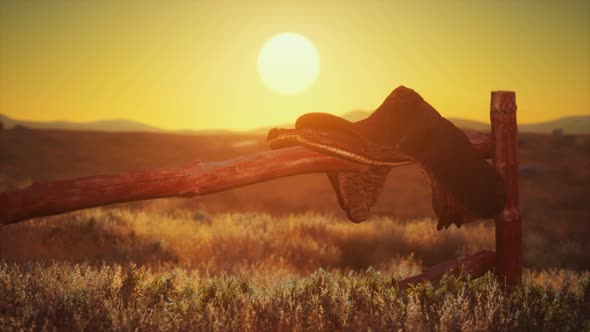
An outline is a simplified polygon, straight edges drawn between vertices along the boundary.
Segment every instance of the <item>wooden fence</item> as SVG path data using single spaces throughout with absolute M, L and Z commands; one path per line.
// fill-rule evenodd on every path
M 142 171 L 109 176 L 101 176 L 33 184 L 29 187 L 20 191 L 0 193 L 0 224 L 8 224 L 28 219 L 110 204 L 165 197 L 189 197 L 217 192 L 283 177 L 308 173 L 367 171 L 368 166 L 325 155 L 300 147 L 294 147 L 260 153 L 220 162 L 201 162 L 181 168 Z M 494 166 L 504 180 L 507 193 L 507 206 L 495 219 L 496 243 L 496 252 L 482 251 L 440 264 L 416 276 L 400 281 L 399 286 L 406 287 L 413 283 L 426 280 L 437 281 L 445 274 L 457 274 L 462 270 L 476 277 L 494 269 L 499 281 L 511 286 L 520 284 L 522 271 L 522 224 L 519 206 L 516 109 L 515 93 L 510 91 L 493 91 L 491 97 L 491 135 L 468 130 L 464 131 L 473 145 L 482 155 L 491 157 Z

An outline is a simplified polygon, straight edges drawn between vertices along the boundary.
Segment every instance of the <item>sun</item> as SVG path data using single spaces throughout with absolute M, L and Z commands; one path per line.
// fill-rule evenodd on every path
M 260 76 L 263 81 L 271 90 L 280 94 L 292 95 L 301 93 L 310 87 L 318 77 L 320 66 L 319 54 L 315 46 L 305 37 L 296 33 L 282 33 L 274 36 L 265 43 L 260 52 L 258 59 L 258 68 Z

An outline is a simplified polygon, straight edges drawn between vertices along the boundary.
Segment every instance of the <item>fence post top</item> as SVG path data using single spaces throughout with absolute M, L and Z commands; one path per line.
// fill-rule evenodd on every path
M 497 90 L 499 91 L 491 91 L 491 113 L 496 113 L 510 111 L 516 111 L 516 101 L 515 92 L 513 91 Z
M 507 90 L 494 90 L 496 91 L 492 91 L 492 96 L 496 95 L 503 95 L 508 96 L 512 95 L 513 96 L 515 95 L 515 91 Z

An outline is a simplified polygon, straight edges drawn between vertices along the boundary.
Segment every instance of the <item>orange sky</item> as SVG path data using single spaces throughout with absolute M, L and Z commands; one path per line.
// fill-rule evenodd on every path
M 590 114 L 590 1 L 436 1 L 411 4 L 406 1 L 281 2 L 247 1 L 23 1 L 3 0 L 0 4 L 0 113 L 19 119 L 89 121 L 100 119 L 125 118 L 168 129 L 199 129 L 216 128 L 245 129 L 293 122 L 299 114 L 315 111 L 342 114 L 355 109 L 373 110 L 400 83 L 415 89 L 443 115 L 488 121 L 490 90 L 516 90 L 520 122 L 536 122 L 574 114 Z M 257 57 L 265 41 L 280 32 L 295 32 L 306 36 L 317 47 L 320 58 L 320 76 L 311 88 L 298 95 L 286 96 L 277 94 L 264 85 L 257 72 Z

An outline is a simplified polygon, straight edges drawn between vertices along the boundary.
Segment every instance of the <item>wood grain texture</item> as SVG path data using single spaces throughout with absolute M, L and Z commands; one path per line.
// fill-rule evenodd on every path
M 510 286 L 521 284 L 523 247 L 522 240 L 522 222 L 519 201 L 517 142 L 516 99 L 514 91 L 493 91 L 491 97 L 491 108 L 490 112 L 492 128 L 492 136 L 494 141 L 493 160 L 494 166 L 503 179 L 507 195 L 507 200 L 505 208 L 495 219 L 496 225 L 496 241 L 497 263 L 496 272 L 499 280 Z
M 361 171 L 369 167 L 340 159 L 327 156 L 299 147 L 255 154 L 230 160 L 217 162 L 201 162 L 185 167 L 134 172 L 108 176 L 100 176 L 41 183 L 35 183 L 29 187 L 20 191 L 0 193 L 0 224 L 12 223 L 32 218 L 110 204 L 166 197 L 189 197 L 208 194 L 278 178 L 305 173 L 322 173 L 328 171 Z

